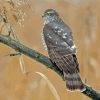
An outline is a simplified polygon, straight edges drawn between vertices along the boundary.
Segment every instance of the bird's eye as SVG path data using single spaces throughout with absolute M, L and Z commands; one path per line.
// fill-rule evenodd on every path
M 49 13 L 47 14 L 50 16 L 53 14 Z

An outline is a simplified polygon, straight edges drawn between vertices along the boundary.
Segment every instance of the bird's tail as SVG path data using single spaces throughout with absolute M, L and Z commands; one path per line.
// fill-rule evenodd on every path
M 84 91 L 85 89 L 85 87 L 78 73 L 70 74 L 68 74 L 64 73 L 64 77 L 66 82 L 66 88 L 67 86 L 68 90 L 73 91 L 77 90 Z

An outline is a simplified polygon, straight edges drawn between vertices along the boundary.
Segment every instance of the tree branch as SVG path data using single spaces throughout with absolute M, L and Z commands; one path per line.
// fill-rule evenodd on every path
M 19 52 L 33 59 L 34 59 L 39 62 L 43 64 L 48 68 L 52 69 L 53 70 L 57 73 L 59 74 L 57 75 L 60 75 L 63 79 L 63 75 L 62 71 L 59 70 L 56 65 L 52 63 L 50 59 L 42 54 L 34 50 L 33 50 L 22 44 L 18 41 L 13 40 L 12 38 L 4 35 L 0 35 L 0 43 L 6 44 L 8 46 L 14 49 L 15 49 L 15 51 Z M 100 93 L 96 92 L 95 90 L 90 87 L 86 85 L 85 84 L 86 90 L 82 92 L 84 94 L 94 100 L 100 100 Z

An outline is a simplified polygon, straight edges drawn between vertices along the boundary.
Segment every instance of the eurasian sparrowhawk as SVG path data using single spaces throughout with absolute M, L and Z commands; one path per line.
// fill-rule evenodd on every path
M 51 60 L 52 60 L 52 62 L 56 63 L 56 64 L 61 71 L 63 71 L 64 75 L 64 80 L 65 78 L 67 88 L 72 91 L 75 90 L 82 90 L 84 89 L 84 85 L 79 75 L 79 66 L 76 56 L 76 47 L 73 41 L 72 32 L 68 25 L 65 24 L 63 20 L 62 20 L 57 12 L 53 9 L 47 9 L 44 13 L 42 17 L 43 17 L 44 21 L 43 35 L 43 39 L 44 39 L 46 45 L 45 45 Z

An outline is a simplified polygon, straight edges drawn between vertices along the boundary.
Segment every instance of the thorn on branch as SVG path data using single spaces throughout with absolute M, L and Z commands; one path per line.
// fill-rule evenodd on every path
M 15 53 L 5 55 L 7 56 L 14 56 L 21 55 L 21 53 L 19 52 Z

